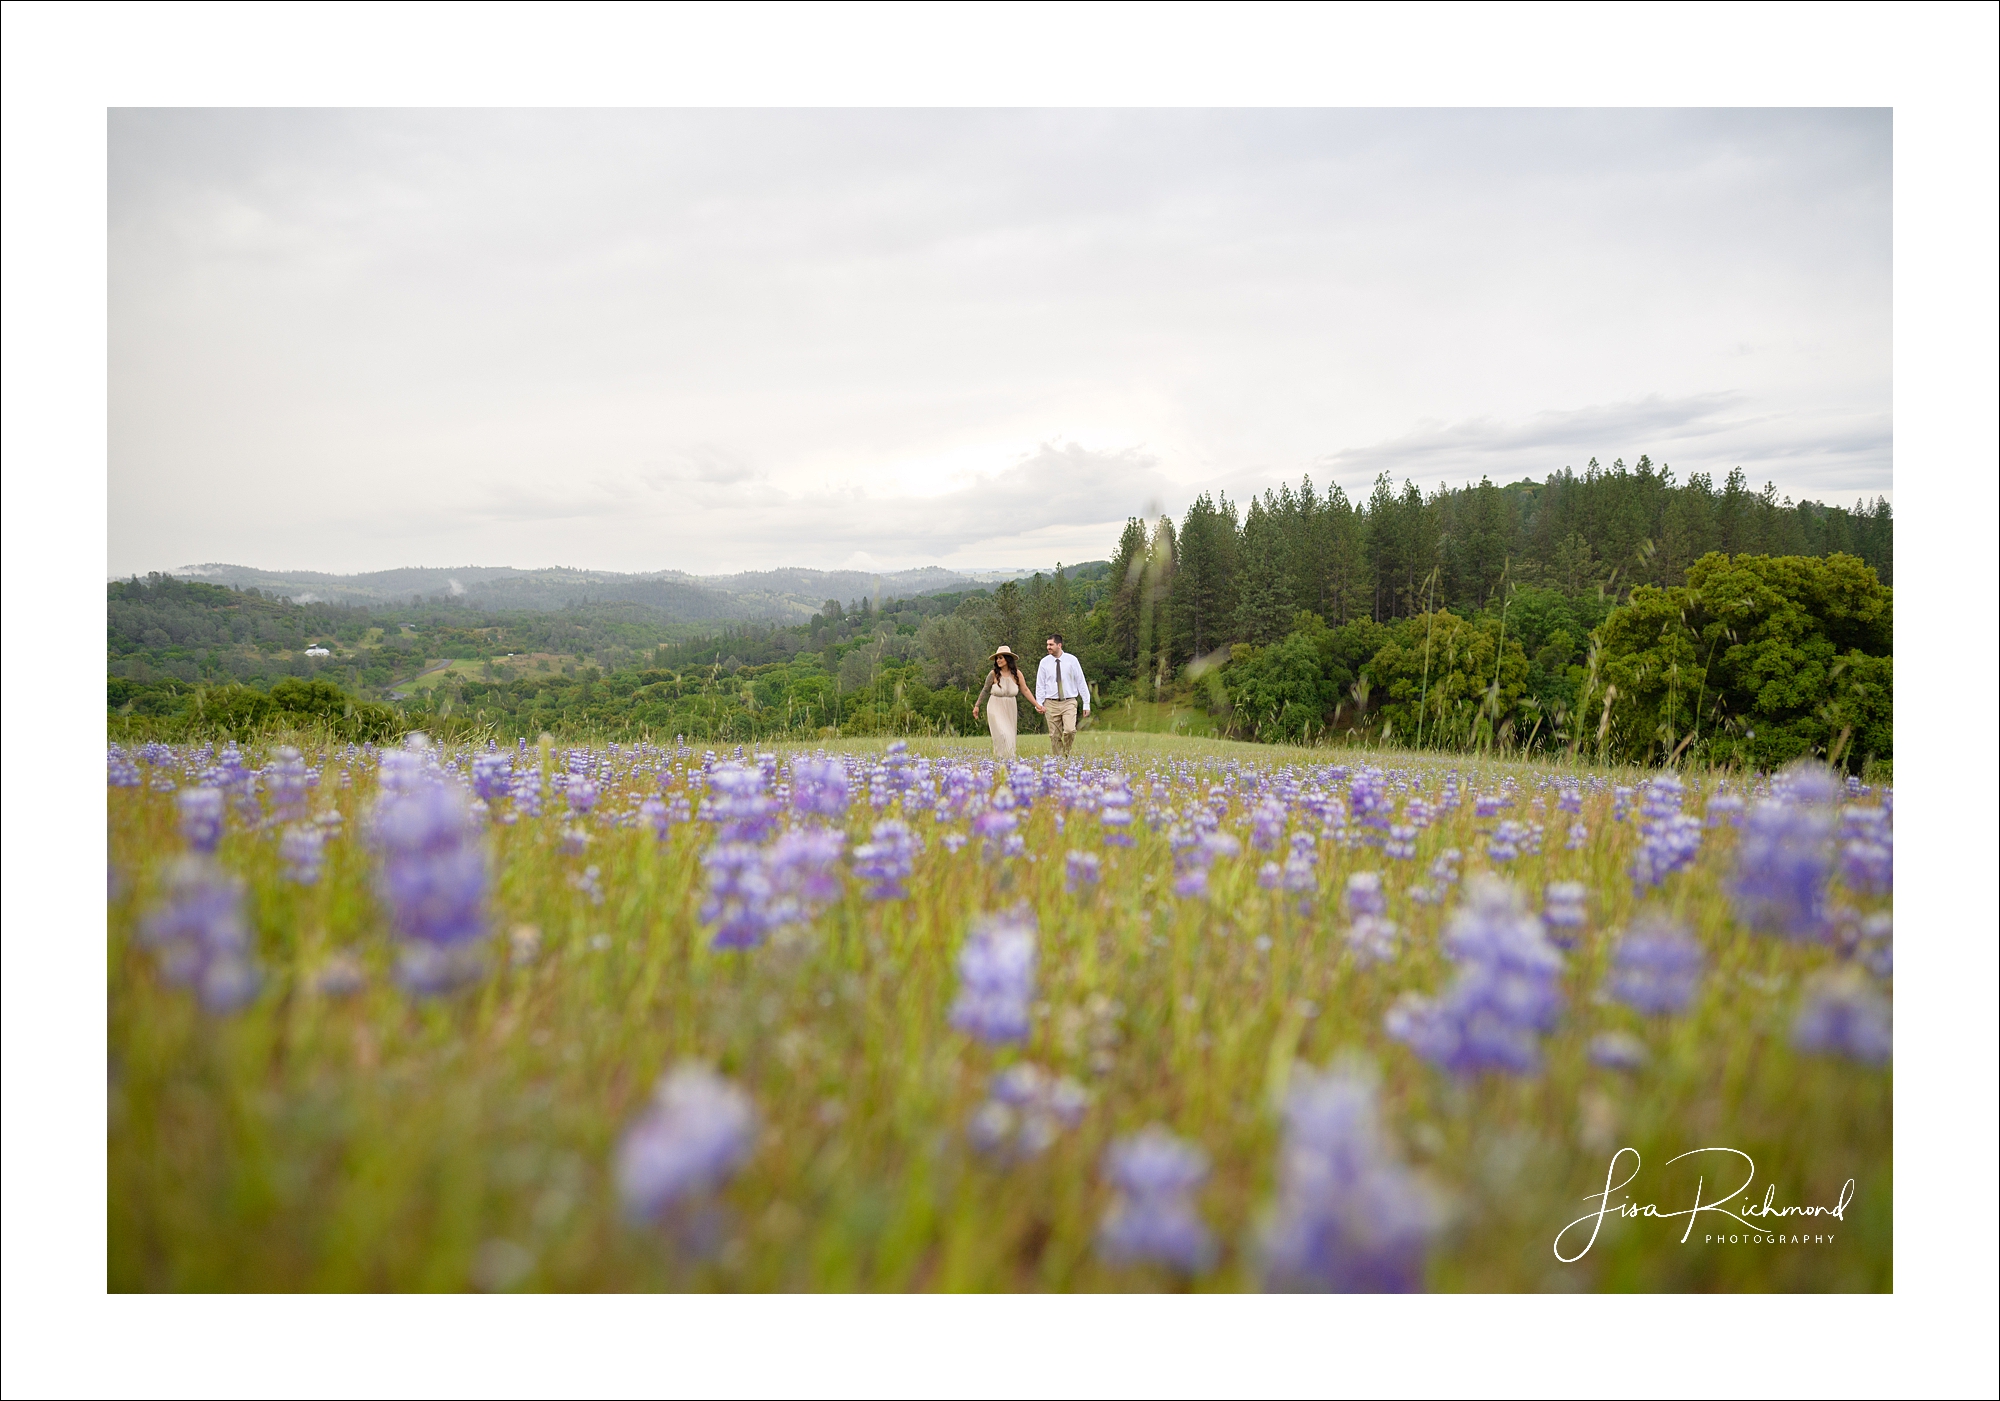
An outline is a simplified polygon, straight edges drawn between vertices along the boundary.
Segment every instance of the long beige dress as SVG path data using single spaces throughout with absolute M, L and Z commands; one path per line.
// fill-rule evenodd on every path
M 985 707 L 996 758 L 1015 759 L 1018 728 L 1018 696 L 1022 693 L 1010 673 L 1003 673 L 997 677 L 990 673 L 980 699 Z

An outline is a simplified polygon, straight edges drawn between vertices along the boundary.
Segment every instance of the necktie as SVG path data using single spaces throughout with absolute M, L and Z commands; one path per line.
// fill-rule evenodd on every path
M 1057 700 L 1066 699 L 1064 684 L 1063 669 L 1061 663 L 1062 659 L 1059 655 L 1054 658 L 1056 665 L 1056 677 L 1058 685 Z

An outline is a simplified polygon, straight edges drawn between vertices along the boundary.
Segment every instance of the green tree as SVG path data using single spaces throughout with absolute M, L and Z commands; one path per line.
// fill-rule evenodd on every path
M 1211 499 L 1205 492 L 1190 507 L 1178 537 L 1178 557 L 1168 599 L 1173 651 L 1177 660 L 1194 660 L 1208 655 L 1228 642 L 1236 605 L 1237 529 L 1234 506 L 1224 498 Z
M 1233 629 L 1234 637 L 1259 648 L 1275 642 L 1289 631 L 1295 614 L 1289 553 L 1280 518 L 1253 497 L 1243 525 L 1238 601 Z
M 1519 725 L 1530 663 L 1520 642 L 1512 636 L 1502 640 L 1502 623 L 1497 614 L 1466 619 L 1446 610 L 1405 620 L 1365 667 L 1381 704 L 1381 719 L 1400 741 L 1431 746 L 1469 746 L 1527 738 Z
M 1599 628 L 1604 681 L 1611 688 L 1609 744 L 1616 758 L 1658 762 L 1689 751 L 1714 761 L 1772 769 L 1803 755 L 1816 755 L 1857 770 L 1869 757 L 1892 759 L 1893 594 L 1864 562 L 1852 556 L 1726 556 L 1717 551 L 1696 561 L 1679 587 L 1640 589 Z

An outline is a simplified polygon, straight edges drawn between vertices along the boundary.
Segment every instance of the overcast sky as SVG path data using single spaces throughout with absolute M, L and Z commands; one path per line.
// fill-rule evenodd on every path
M 1887 110 L 1830 111 L 638 112 L 118 111 L 110 119 L 110 566 L 114 575 L 207 562 L 346 572 L 406 565 L 551 565 L 708 573 L 771 567 L 1036 566 L 1108 556 L 1123 518 L 1311 476 L 1362 497 L 1378 471 L 1432 485 L 1527 476 L 1647 453 L 1679 472 L 1744 470 L 1792 495 L 1845 502 L 1891 490 L 1890 125 Z

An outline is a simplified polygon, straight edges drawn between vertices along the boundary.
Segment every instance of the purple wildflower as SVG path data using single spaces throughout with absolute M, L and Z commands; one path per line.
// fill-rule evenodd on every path
M 1873 988 L 1858 970 L 1846 968 L 1819 975 L 1809 984 L 1805 1000 L 1792 1026 L 1792 1043 L 1796 1049 L 1810 1054 L 1837 1055 L 1868 1065 L 1886 1064 L 1892 1057 L 1891 1007 L 1887 998 Z
M 1582 882 L 1552 882 L 1546 886 L 1543 919 L 1550 941 L 1561 948 L 1574 948 L 1587 924 L 1587 888 Z
M 1415 1292 L 1421 1289 L 1428 1245 L 1443 1223 L 1436 1201 L 1389 1148 L 1380 1122 L 1374 1077 L 1359 1068 L 1339 1068 L 1320 1073 L 1299 1065 L 1292 1072 L 1284 1106 L 1285 1135 L 1280 1153 L 1278 1202 L 1263 1237 L 1266 1290 L 1367 1293 Z
M 1645 1014 L 1672 1014 L 1684 1010 L 1699 987 L 1705 960 L 1702 948 L 1682 926 L 1656 910 L 1642 913 L 1614 950 L 1606 991 L 1616 1000 Z
M 1887 811 L 1879 807 L 1849 807 L 1842 810 L 1840 860 L 1843 881 L 1851 891 L 1875 894 L 1889 894 L 1893 883 L 1893 835 Z
M 982 839 L 987 856 L 1012 854 L 1007 845 L 1015 839 L 1018 820 L 1013 812 L 1002 809 L 996 805 L 981 812 L 971 823 L 972 836 Z
M 838 865 L 846 840 L 844 832 L 823 828 L 804 828 L 784 832 L 767 850 L 764 858 L 771 903 L 766 919 L 770 927 L 809 923 L 823 906 L 839 896 L 841 888 Z
M 1799 941 L 1820 937 L 1827 921 L 1826 897 L 1831 865 L 1831 819 L 1824 809 L 1768 799 L 1757 804 L 1745 822 L 1737 853 L 1737 867 L 1728 887 L 1739 920 L 1756 931 Z
M 1190 1275 L 1203 1272 L 1215 1261 L 1214 1239 L 1191 1198 L 1209 1173 L 1208 1155 L 1157 1124 L 1113 1143 L 1106 1155 L 1103 1172 L 1119 1193 L 1100 1227 L 1097 1245 L 1105 1258 L 1114 1263 L 1154 1262 Z
M 254 959 L 251 931 L 243 910 L 243 883 L 202 854 L 178 857 L 168 873 L 164 901 L 147 916 L 140 929 L 140 941 L 157 952 L 162 974 L 169 982 L 193 988 L 205 1010 L 221 1014 L 236 1010 L 254 999 L 261 980 Z
M 205 786 L 180 790 L 176 797 L 179 828 L 191 851 L 211 855 L 216 849 L 223 834 L 225 818 L 225 796 L 220 789 Z
M 1462 1077 L 1490 1069 L 1529 1074 L 1539 1068 L 1539 1034 L 1552 1028 L 1560 1013 L 1562 955 L 1546 940 L 1540 918 L 1524 910 L 1513 887 L 1489 876 L 1468 881 L 1465 901 L 1451 918 L 1444 944 L 1460 968 L 1454 982 L 1440 999 L 1406 995 L 1385 1017 L 1386 1031 L 1438 1066 Z
M 627 1218 L 636 1222 L 656 1221 L 675 1205 L 712 1192 L 727 1182 L 753 1153 L 759 1120 L 753 1104 L 743 1091 L 704 1066 L 682 1066 L 660 1081 L 648 1109 L 628 1128 L 617 1149 L 616 1174 L 621 1205 Z
M 1589 831 L 1586 825 L 1580 822 L 1570 825 L 1567 836 L 1566 849 L 1571 851 L 1582 850 L 1587 846 L 1589 838 Z
M 287 827 L 280 842 L 279 854 L 284 866 L 284 878 L 301 885 L 315 885 L 321 875 L 325 833 L 319 825 L 302 823 Z
M 1412 860 L 1416 854 L 1417 826 L 1392 824 L 1388 830 L 1388 835 L 1383 847 L 1384 854 L 1393 859 Z
M 871 831 L 871 840 L 855 850 L 855 874 L 870 884 L 866 895 L 873 900 L 904 899 L 908 894 L 905 884 L 913 872 L 915 857 L 923 850 L 923 844 L 905 823 L 892 819 L 875 824 Z
M 968 1121 L 967 1136 L 975 1150 L 1004 1160 L 1033 1158 L 1047 1149 L 1065 1129 L 1078 1125 L 1090 1101 L 1089 1091 L 1072 1079 L 1055 1077 L 1033 1064 L 1019 1063 L 995 1076 L 987 1099 Z
M 1718 791 L 1710 797 L 1706 805 L 1706 823 L 1709 828 L 1718 828 L 1725 825 L 1733 827 L 1740 826 L 1745 810 L 1745 804 L 1740 796 L 1724 791 Z
M 810 758 L 797 761 L 792 770 L 791 799 L 795 811 L 804 814 L 838 819 L 845 816 L 849 803 L 848 776 L 846 768 L 839 760 L 830 758 Z
M 480 967 L 478 949 L 488 933 L 486 909 L 487 865 L 476 826 L 458 789 L 447 782 L 423 782 L 385 792 L 375 808 L 371 835 L 379 856 L 378 888 L 404 949 L 398 975 L 408 990 L 419 993 L 440 992 L 476 976 Z
M 732 762 L 718 763 L 708 777 L 713 794 L 704 814 L 719 823 L 717 842 L 759 844 L 768 838 L 776 822 L 777 804 L 764 793 L 765 777 L 761 769 Z
M 114 744 L 109 747 L 107 763 L 108 787 L 139 787 L 142 781 L 138 767 L 122 746 Z
M 571 810 L 579 815 L 588 813 L 594 808 L 600 796 L 600 791 L 597 785 L 587 777 L 572 777 L 566 788 L 566 799 Z
M 272 816 L 275 822 L 295 822 L 307 816 L 309 801 L 308 773 L 300 751 L 290 746 L 282 746 L 275 750 L 273 764 L 265 771 L 264 782 L 272 803 Z
M 1072 892 L 1094 888 L 1101 878 L 1102 859 L 1094 853 L 1078 850 L 1072 850 L 1067 853 L 1065 862 L 1066 888 Z
M 1375 872 L 1356 872 L 1349 875 L 1343 896 L 1343 906 L 1350 918 L 1365 916 L 1380 916 L 1386 914 L 1387 902 L 1381 875 Z
M 772 889 L 761 849 L 747 842 L 717 842 L 702 854 L 701 861 L 708 877 L 708 892 L 699 914 L 704 923 L 717 927 L 712 942 L 713 948 L 752 948 L 762 943 L 770 927 L 768 918 Z
M 512 756 L 495 751 L 475 755 L 472 766 L 472 784 L 477 797 L 490 804 L 507 795 L 512 781 Z
M 960 991 L 950 1014 L 951 1025 L 990 1043 L 1025 1040 L 1029 1034 L 1037 955 L 1034 917 L 1025 907 L 1010 913 L 987 917 L 974 926 L 959 954 Z

